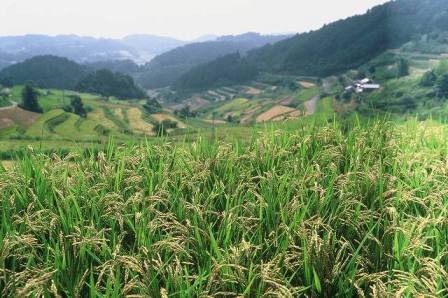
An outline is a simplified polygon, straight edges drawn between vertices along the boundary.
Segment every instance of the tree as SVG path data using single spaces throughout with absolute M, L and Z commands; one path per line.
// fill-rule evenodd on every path
M 20 107 L 26 110 L 34 112 L 42 113 L 42 108 L 39 106 L 38 101 L 39 92 L 35 89 L 33 83 L 31 82 L 27 82 L 22 91 L 22 102 L 20 105 Z
M 153 128 L 153 130 L 156 134 L 158 136 L 162 136 L 166 135 L 168 131 L 166 130 L 170 129 L 174 129 L 177 128 L 177 122 L 167 119 L 160 122 L 156 123 Z
M 79 96 L 75 95 L 74 94 L 71 98 L 70 104 L 72 108 L 73 113 L 74 113 L 84 118 L 87 116 L 87 113 L 81 98 Z
M 154 99 L 150 98 L 148 98 L 143 106 L 144 110 L 149 114 L 154 114 L 160 112 L 162 109 L 162 107 L 158 101 Z
M 136 85 L 132 77 L 119 73 L 114 73 L 108 70 L 102 70 L 94 71 L 83 79 L 79 81 L 76 90 L 83 92 L 96 93 L 107 97 L 114 96 L 120 99 L 138 99 L 147 98 L 146 92 Z
M 439 97 L 448 97 L 448 74 L 443 74 L 445 75 L 440 76 L 436 83 L 437 91 Z
M 400 58 L 398 62 L 397 77 L 403 77 L 409 75 L 410 72 L 409 71 L 410 68 L 409 63 L 406 59 L 402 58 Z
M 421 86 L 426 87 L 433 87 L 437 80 L 437 77 L 434 71 L 427 71 L 422 77 L 420 83 Z
M 193 118 L 197 116 L 197 113 L 193 112 L 190 107 L 191 106 L 187 105 L 186 106 L 182 108 L 182 109 L 178 111 L 178 115 L 182 118 L 186 119 L 189 118 Z

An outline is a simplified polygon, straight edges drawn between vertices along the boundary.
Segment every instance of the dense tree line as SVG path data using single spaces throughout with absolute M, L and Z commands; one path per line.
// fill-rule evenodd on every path
M 114 96 L 123 99 L 130 99 L 145 98 L 146 96 L 145 92 L 135 84 L 133 78 L 130 76 L 119 73 L 114 73 L 111 71 L 103 69 L 91 73 L 79 82 L 76 88 L 77 91 L 100 94 L 107 97 Z
M 444 0 L 398 0 L 375 7 L 363 15 L 356 16 L 327 25 L 319 30 L 295 36 L 271 46 L 267 46 L 251 52 L 248 59 L 253 63 L 259 65 L 261 69 L 274 72 L 279 71 L 300 75 L 308 75 L 325 76 L 355 68 L 367 62 L 387 49 L 398 47 L 411 40 L 414 35 L 427 33 L 436 30 L 448 30 L 448 2 Z
M 38 102 L 39 92 L 34 86 L 34 82 L 27 82 L 22 90 L 21 97 L 22 95 L 22 101 L 19 106 L 24 109 L 33 112 L 42 113 L 42 108 L 40 107 Z

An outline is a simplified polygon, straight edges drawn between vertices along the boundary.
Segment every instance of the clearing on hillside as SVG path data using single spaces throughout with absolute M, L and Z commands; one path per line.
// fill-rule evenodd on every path
M 269 121 L 275 119 L 279 119 L 278 117 L 282 115 L 298 111 L 296 109 L 285 106 L 277 105 L 265 112 L 256 117 L 256 122 L 262 122 Z
M 252 87 L 247 87 L 244 92 L 245 93 L 249 95 L 260 95 L 262 92 L 262 90 Z
M 307 89 L 312 88 L 316 86 L 317 85 L 311 82 L 303 81 L 299 81 L 299 84 L 303 87 Z
M 0 110 L 0 129 L 11 127 L 17 125 L 22 127 L 27 128 L 33 124 L 41 115 L 37 113 L 27 111 L 22 109 L 18 107 L 11 108 L 5 109 Z

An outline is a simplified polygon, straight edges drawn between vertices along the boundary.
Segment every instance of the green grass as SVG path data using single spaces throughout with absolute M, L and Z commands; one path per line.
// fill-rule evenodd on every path
M 38 100 L 39 104 L 42 108 L 45 113 L 53 109 L 58 109 L 70 104 L 70 100 L 69 95 L 79 95 L 84 100 L 91 100 L 99 98 L 94 95 L 74 92 L 74 91 L 51 89 L 39 89 L 40 94 Z M 21 94 L 23 87 L 21 86 L 15 86 L 12 90 L 12 94 L 11 96 L 13 100 L 20 103 L 21 101 Z
M 375 121 L 338 122 L 326 124 L 307 118 L 293 123 L 284 132 L 271 125 L 241 141 L 225 142 L 201 138 L 192 143 L 172 144 L 161 138 L 159 144 L 117 146 L 112 143 L 102 152 L 89 155 L 65 155 L 39 154 L 39 150 L 28 151 L 6 171 L 0 170 L 0 180 L 2 223 L 0 227 L 0 289 L 2 296 L 179 297 L 221 296 L 242 297 L 321 297 L 392 296 L 399 292 L 404 297 L 445 296 L 448 286 L 446 253 L 448 245 L 446 153 L 448 149 L 446 127 L 430 122 L 409 121 L 403 124 Z M 330 111 L 329 99 L 323 99 L 318 108 L 323 111 Z
M 55 136 L 54 132 L 51 131 L 47 125 L 48 121 L 49 121 L 58 117 L 59 117 L 64 114 L 64 111 L 60 109 L 56 109 L 58 110 L 52 110 L 46 113 L 39 117 L 37 121 L 30 127 L 26 130 L 26 135 L 30 137 L 44 137 Z
M 335 110 L 334 112 L 333 102 L 333 98 L 329 96 L 330 97 L 326 97 L 319 100 L 316 107 L 316 117 L 319 117 L 325 119 L 331 118 L 334 116 Z
M 2 97 L 4 96 L 0 95 L 0 108 L 2 107 L 6 107 L 11 105 L 10 100 L 6 97 Z

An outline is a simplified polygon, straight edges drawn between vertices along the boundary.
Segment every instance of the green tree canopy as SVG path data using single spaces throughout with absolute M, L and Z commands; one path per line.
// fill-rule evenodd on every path
M 87 113 L 83 103 L 81 97 L 77 96 L 78 95 L 74 95 L 70 97 L 70 104 L 72 108 L 73 112 L 81 117 L 85 118 L 87 115 Z
M 22 91 L 22 102 L 20 105 L 20 107 L 26 110 L 34 112 L 42 113 L 42 108 L 39 106 L 38 102 L 38 98 L 39 94 L 38 90 L 34 88 L 34 84 L 31 82 L 27 82 Z

